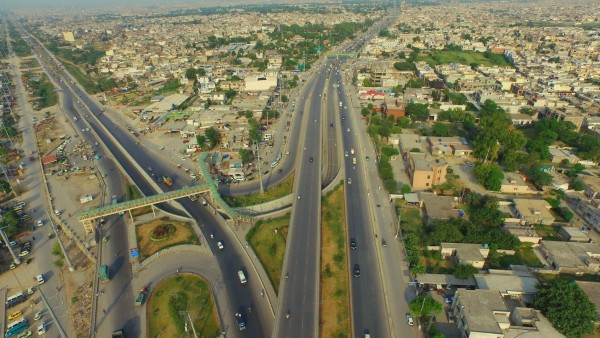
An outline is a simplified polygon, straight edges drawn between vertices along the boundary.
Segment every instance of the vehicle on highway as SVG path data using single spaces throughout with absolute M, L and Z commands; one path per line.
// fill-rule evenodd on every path
M 414 324 L 414 320 L 412 314 L 408 313 L 406 315 L 407 322 L 409 326 L 413 326 Z
M 101 265 L 99 268 L 98 274 L 100 282 L 107 282 L 111 279 L 110 278 L 109 270 L 107 265 Z
M 351 178 L 348 178 L 347 181 L 348 184 L 352 184 L 352 182 Z
M 345 151 L 345 157 L 348 157 L 349 155 L 348 151 Z
M 350 248 L 352 249 L 356 249 L 357 247 L 357 243 L 355 239 L 356 238 L 351 238 L 350 244 Z
M 137 297 L 135 301 L 135 305 L 138 306 L 142 306 L 140 305 L 144 304 L 148 291 L 148 285 L 144 286 L 140 289 Z
M 310 157 L 309 160 L 311 162 L 313 162 L 313 157 Z
M 385 240 L 385 239 L 382 238 L 382 245 L 384 248 L 387 244 Z
M 354 275 L 356 278 L 360 277 L 360 268 L 359 264 L 355 264 L 354 267 Z
M 355 151 L 353 147 L 352 147 L 350 152 L 351 152 L 352 155 L 354 155 Z
M 365 159 L 368 161 L 369 161 L 370 157 L 368 156 L 367 155 Z
M 246 329 L 246 324 L 243 318 L 241 313 L 240 312 L 236 312 L 235 315 L 236 320 L 239 330 L 241 331 Z
M 125 338 L 125 335 L 123 330 L 118 330 L 113 332 L 111 337 L 114 338 Z
M 242 284 L 246 284 L 247 282 L 246 276 L 245 275 L 243 271 L 241 270 L 239 270 L 238 273 L 238 277 L 241 283 Z
M 223 250 L 224 248 L 223 242 L 219 241 L 217 242 L 217 246 L 219 250 Z

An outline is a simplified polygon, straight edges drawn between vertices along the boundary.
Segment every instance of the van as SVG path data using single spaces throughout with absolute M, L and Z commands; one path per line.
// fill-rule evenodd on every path
M 241 270 L 238 271 L 238 276 L 240 280 L 241 284 L 245 284 L 247 281 L 247 280 L 243 271 Z

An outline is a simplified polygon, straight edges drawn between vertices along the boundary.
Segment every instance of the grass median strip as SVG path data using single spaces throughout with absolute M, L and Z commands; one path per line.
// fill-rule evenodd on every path
M 188 334 L 192 331 L 190 320 L 193 324 L 193 328 L 198 337 L 217 337 L 220 332 L 214 301 L 207 283 L 202 279 L 193 275 L 179 275 L 167 279 L 155 288 L 147 304 L 147 321 L 149 336 L 153 338 L 162 337 L 183 337 L 187 336 L 185 328 L 187 327 Z
M 260 193 L 237 196 L 231 196 L 223 195 L 222 197 L 225 202 L 232 207 L 243 207 L 261 204 L 282 198 L 292 193 L 293 190 L 294 174 L 292 174 L 283 181 L 267 190 L 261 195 Z
M 276 292 L 278 291 L 286 243 L 290 220 L 290 215 L 288 214 L 280 218 L 264 221 L 258 221 L 252 229 L 246 234 L 246 239 L 253 249 L 265 269 Z
M 321 230 L 321 255 L 320 278 L 320 337 L 351 337 L 348 262 L 346 247 L 347 240 L 344 186 L 343 181 L 322 199 Z

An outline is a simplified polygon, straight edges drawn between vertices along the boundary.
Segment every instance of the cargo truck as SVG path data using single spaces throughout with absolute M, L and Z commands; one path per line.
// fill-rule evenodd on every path
M 147 286 L 145 286 L 140 289 L 137 297 L 135 301 L 135 305 L 137 306 L 141 306 L 144 302 L 145 301 L 148 289 Z
M 108 266 L 104 265 L 101 265 L 99 269 L 99 278 L 100 282 L 104 283 L 109 281 L 110 279 L 109 271 Z

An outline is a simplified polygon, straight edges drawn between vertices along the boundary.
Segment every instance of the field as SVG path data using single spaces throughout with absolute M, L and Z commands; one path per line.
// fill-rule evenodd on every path
M 327 194 L 322 200 L 321 229 L 321 254 L 320 279 L 321 283 L 320 298 L 320 337 L 351 337 L 348 267 L 346 223 L 344 184 L 342 183 L 336 187 L 334 191 Z
M 499 255 L 496 257 L 489 257 L 490 266 L 493 268 L 508 269 L 512 265 L 525 265 L 531 267 L 542 267 L 543 265 L 533 251 L 531 243 L 521 243 L 521 245 L 516 251 L 515 255 Z
M 455 63 L 467 65 L 470 65 L 474 63 L 484 66 L 489 66 L 512 67 L 502 55 L 493 54 L 489 57 L 485 57 L 484 53 L 471 51 L 435 51 L 429 56 L 419 56 L 416 61 L 424 61 L 433 66 L 437 65 Z
M 83 86 L 87 93 L 93 94 L 98 92 L 98 89 L 96 85 L 93 81 L 80 71 L 80 69 L 76 66 L 66 62 L 62 62 L 65 68 L 77 81 L 77 82 Z
M 418 208 L 414 207 L 408 207 L 404 206 L 403 209 L 401 219 L 401 229 L 403 234 L 409 233 L 413 233 L 417 235 L 421 239 L 425 238 L 425 230 L 422 217 Z
M 22 59 L 21 62 L 21 68 L 25 69 L 34 68 L 40 67 L 40 65 L 36 58 L 30 58 L 28 59 Z
M 146 310 L 147 312 L 149 336 L 153 338 L 164 337 L 183 337 L 188 336 L 184 330 L 187 323 L 189 327 L 189 318 L 193 319 L 193 327 L 198 337 L 216 337 L 220 334 L 219 323 L 212 295 L 206 282 L 202 279 L 193 275 L 179 275 L 170 278 L 161 283 L 154 291 L 149 298 Z
M 141 257 L 143 258 L 148 257 L 161 250 L 172 246 L 184 244 L 198 244 L 199 242 L 190 224 L 166 218 L 156 219 L 150 222 L 142 224 L 136 226 L 136 235 Z M 151 232 L 158 226 L 159 226 L 164 224 L 172 224 L 175 228 L 175 233 L 169 238 L 162 241 L 151 241 Z
M 225 202 L 229 205 L 233 207 L 239 207 L 250 206 L 260 204 L 278 199 L 291 194 L 293 190 L 294 174 L 292 174 L 283 181 L 277 185 L 268 189 L 261 195 L 260 193 L 238 196 L 229 196 L 223 195 L 222 197 Z
M 273 286 L 277 293 L 280 282 L 281 272 L 285 250 L 286 240 L 289 226 L 290 216 L 289 214 L 283 217 L 267 221 L 259 221 L 248 233 L 246 237 L 267 273 Z

